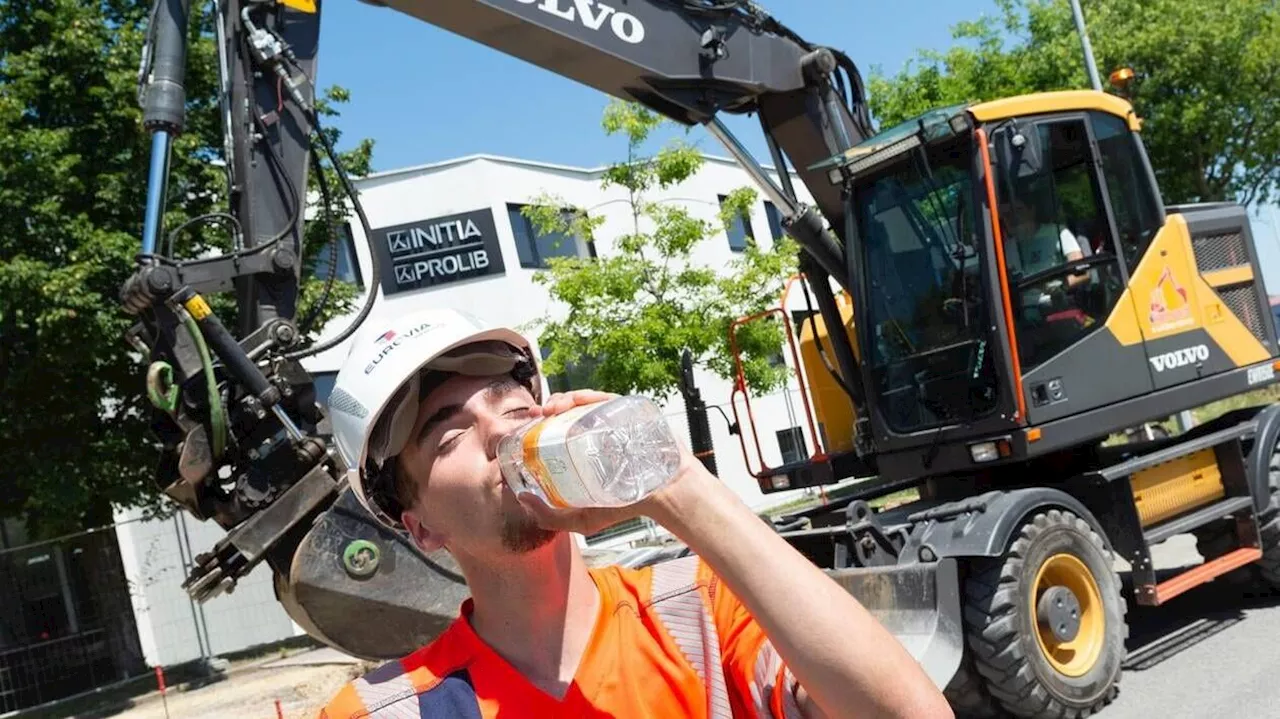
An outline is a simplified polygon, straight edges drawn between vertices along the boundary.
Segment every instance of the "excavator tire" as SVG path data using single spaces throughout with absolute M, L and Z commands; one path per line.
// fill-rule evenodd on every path
M 952 709 L 957 719 L 996 719 L 1002 715 L 1000 706 L 987 691 L 982 676 L 976 672 L 970 653 L 966 653 L 960 666 L 944 691 L 944 695 Z
M 1268 480 L 1270 499 L 1268 506 L 1258 517 L 1259 538 L 1263 555 L 1255 564 L 1259 578 L 1273 589 L 1280 590 L 1280 443 L 1273 451 L 1269 461 Z
M 1085 521 L 1071 512 L 1054 509 L 1036 514 L 1024 524 L 1003 557 L 974 560 L 966 581 L 963 614 L 969 655 L 987 693 L 1010 714 L 1022 717 L 1071 718 L 1088 716 L 1102 709 L 1118 695 L 1128 629 L 1120 579 L 1102 537 Z M 1056 636 L 1050 622 L 1062 633 Z
M 1259 578 L 1273 590 L 1280 590 L 1280 493 L 1273 489 L 1269 506 L 1259 517 L 1259 532 L 1263 555 L 1256 563 Z

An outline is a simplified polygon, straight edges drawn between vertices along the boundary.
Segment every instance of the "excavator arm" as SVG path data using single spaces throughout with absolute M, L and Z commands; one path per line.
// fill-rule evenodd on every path
M 139 320 L 127 337 L 149 365 L 148 393 L 155 407 L 154 427 L 163 447 L 156 480 L 167 495 L 199 519 L 214 520 L 229 533 L 210 552 L 200 555 L 184 587 L 201 602 L 233 587 L 264 560 L 273 568 L 278 598 L 307 632 L 349 653 L 374 659 L 404 655 L 441 628 L 466 590 L 447 556 L 425 556 L 363 515 L 342 483 L 345 468 L 327 434 L 326 421 L 301 360 L 345 341 L 370 313 L 377 294 L 378 252 L 368 297 L 347 328 L 308 346 L 296 319 L 308 177 L 322 151 L 338 170 L 341 188 L 319 187 L 327 203 L 341 192 L 351 202 L 367 237 L 373 237 L 358 196 L 323 132 L 314 107 L 322 0 L 214 0 L 227 176 L 227 212 L 196 220 L 221 221 L 233 233 L 230 252 L 186 261 L 160 252 L 171 141 L 185 129 L 183 81 L 191 0 L 156 0 L 140 80 L 145 126 L 152 134 L 152 159 L 142 245 L 136 270 L 121 289 L 122 303 Z M 808 167 L 847 149 L 871 133 L 859 72 L 842 52 L 809 44 L 752 3 L 739 0 L 386 0 L 368 12 L 400 12 L 625 100 L 634 101 L 684 125 L 703 125 L 720 140 L 784 216 L 784 226 L 802 247 L 801 265 L 816 288 L 829 276 L 851 291 L 857 278 L 841 238 L 845 221 L 841 188 Z M 776 183 L 720 121 L 721 114 L 757 114 L 779 172 Z M 833 353 L 858 408 L 861 380 L 849 342 L 836 341 Z M 234 290 L 238 317 L 234 334 L 211 310 L 204 294 Z M 818 307 L 831 327 L 841 322 L 832 295 L 817 291 Z M 787 166 L 805 183 L 817 206 L 798 203 Z

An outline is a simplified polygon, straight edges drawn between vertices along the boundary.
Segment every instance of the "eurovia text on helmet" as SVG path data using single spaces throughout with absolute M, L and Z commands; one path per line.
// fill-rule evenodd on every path
M 402 333 L 397 333 L 390 331 L 380 336 L 378 342 L 384 344 L 376 355 L 365 367 L 364 374 L 368 375 L 391 353 L 406 340 L 416 337 L 432 327 L 431 323 L 424 322 Z

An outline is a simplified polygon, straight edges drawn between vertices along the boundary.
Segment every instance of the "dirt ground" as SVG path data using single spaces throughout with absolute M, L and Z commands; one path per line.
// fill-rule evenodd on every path
M 285 719 L 314 719 L 323 706 L 343 684 L 368 670 L 360 665 L 292 666 L 273 668 L 247 667 L 234 671 L 215 683 L 193 689 L 169 688 L 162 703 L 159 691 L 135 698 L 133 707 L 113 715 L 113 719 L 165 719 L 166 715 L 171 718 L 196 719 L 219 717 L 233 717 L 237 719 L 277 719 L 275 701 L 279 699 L 281 712 Z

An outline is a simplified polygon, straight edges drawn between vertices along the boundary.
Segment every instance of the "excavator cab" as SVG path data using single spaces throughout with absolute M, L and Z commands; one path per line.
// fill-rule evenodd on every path
M 1164 205 L 1139 135 L 1141 124 L 1128 101 L 1099 91 L 1063 91 L 939 108 L 868 137 L 837 156 L 807 167 L 840 189 L 844 212 L 832 224 L 841 230 L 847 275 L 805 283 L 805 294 L 832 293 L 787 336 L 815 449 L 805 460 L 752 470 L 764 492 L 867 478 L 839 491 L 839 500 L 782 517 L 783 535 L 856 597 L 912 652 L 956 706 L 1001 704 L 1019 717 L 1097 710 L 1113 696 L 1124 652 L 1124 598 L 1110 559 L 1119 555 L 1132 565 L 1131 587 L 1138 604 L 1159 605 L 1195 586 L 1263 558 L 1268 568 L 1280 561 L 1270 509 L 1277 500 L 1268 469 L 1280 455 L 1280 407 L 1243 407 L 1177 435 L 1118 444 L 1107 441 L 1131 428 L 1277 382 L 1277 337 L 1245 208 L 1232 204 Z M 1150 547 L 1182 533 L 1194 534 L 1205 563 L 1162 582 L 1154 571 Z M 918 499 L 876 509 L 874 501 L 905 487 L 919 487 Z M 797 308 L 791 282 L 777 311 L 790 319 Z M 750 414 L 750 394 L 740 373 L 733 405 L 741 394 Z M 1049 538 L 1071 536 L 1069 549 Z M 1259 576 L 1280 587 L 1265 567 Z M 1005 630 L 1026 634 L 1010 643 Z M 853 350 L 839 360 L 842 340 Z
M 856 255 L 855 305 L 860 307 L 856 344 L 865 349 L 864 371 L 873 423 L 885 451 L 958 423 L 1000 430 L 1008 426 L 1010 392 L 1001 389 L 995 297 L 985 290 L 997 274 L 987 264 L 992 255 L 981 214 L 982 160 L 965 107 L 942 108 L 890 129 L 853 148 L 831 179 L 847 186 L 846 212 L 853 217 L 848 245 Z
M 966 105 L 935 109 L 867 138 L 844 153 L 811 167 L 845 190 L 845 242 L 850 276 L 837 300 L 844 338 L 831 336 L 826 316 L 810 311 L 799 325 L 799 350 L 791 352 L 802 388 L 807 387 L 820 437 L 813 445 L 820 449 L 803 466 L 765 467 L 756 475 L 764 492 L 841 480 L 851 471 L 884 474 L 874 466 L 893 452 L 952 438 L 958 425 L 970 433 L 1007 432 L 1017 426 L 1017 408 L 1000 326 L 1000 293 L 991 291 L 999 276 L 986 193 L 988 153 L 982 152 L 975 122 Z M 839 367 L 831 342 L 848 339 L 858 362 L 876 451 L 870 463 L 859 457 L 854 435 L 858 410 L 846 388 L 853 384 L 846 368 Z M 805 285 L 805 293 L 825 291 L 826 287 Z M 738 390 L 746 396 L 745 380 L 739 377 Z
M 794 364 L 810 391 L 819 449 L 801 466 L 763 468 L 757 475 L 764 492 L 834 482 L 862 471 L 896 483 L 955 475 L 999 475 L 1000 468 L 1083 446 L 1146 420 L 1175 413 L 1183 404 L 1172 390 L 1184 386 L 1201 404 L 1240 391 L 1233 382 L 1195 382 L 1273 358 L 1276 336 L 1244 208 L 1230 205 L 1164 206 L 1139 135 L 1141 124 L 1129 102 L 1096 91 L 1062 91 L 937 108 L 871 136 L 835 157 L 808 167 L 844 190 L 847 278 L 841 323 L 853 349 L 866 397 L 858 408 L 849 393 L 835 402 L 829 389 L 854 384 L 816 336 L 829 343 L 822 317 L 802 329 Z M 863 449 L 856 449 L 854 413 L 865 414 Z

